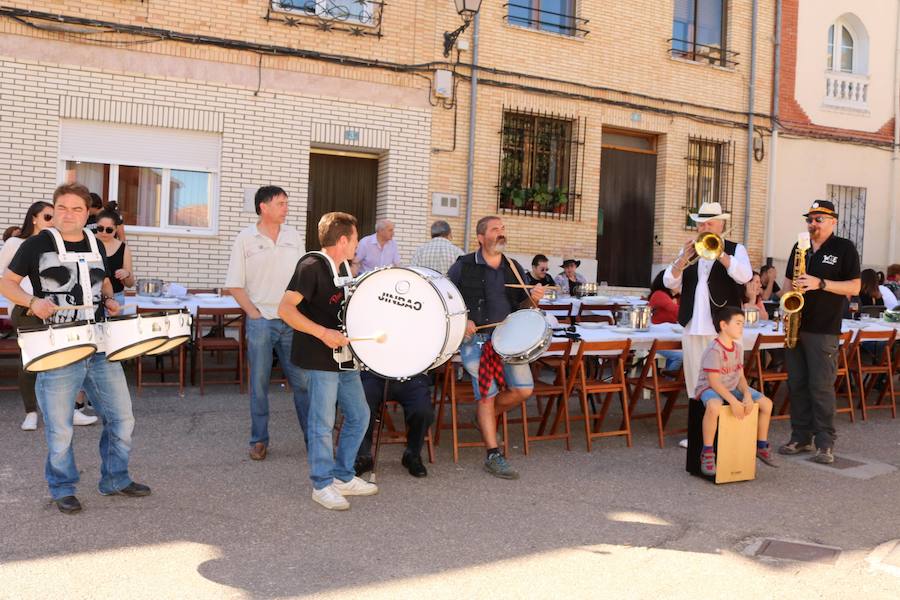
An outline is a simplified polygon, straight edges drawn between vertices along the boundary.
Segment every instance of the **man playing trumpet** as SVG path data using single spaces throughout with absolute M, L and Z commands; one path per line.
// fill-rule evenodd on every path
M 681 299 L 677 321 L 685 328 L 682 340 L 684 373 L 687 390 L 696 390 L 702 355 L 717 334 L 713 319 L 715 312 L 726 306 L 742 306 L 743 285 L 752 278 L 753 272 L 746 249 L 743 245 L 722 238 L 726 221 L 731 218 L 729 213 L 723 213 L 719 202 L 703 203 L 697 213 L 689 215 L 696 224 L 701 238 L 692 239 L 685 243 L 678 256 L 665 271 L 664 284 L 670 289 L 681 289 Z M 703 249 L 702 255 L 698 256 L 696 245 Z M 714 234 L 719 237 L 707 236 L 703 234 Z

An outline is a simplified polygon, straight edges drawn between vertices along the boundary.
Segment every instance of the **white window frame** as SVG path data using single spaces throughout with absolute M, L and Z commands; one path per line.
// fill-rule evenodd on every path
M 271 7 L 273 11 L 315 17 L 325 20 L 335 20 L 335 18 L 329 15 L 326 8 L 326 3 L 332 0 L 292 0 L 293 2 L 301 5 L 305 2 L 315 2 L 315 14 L 303 8 L 294 8 L 283 6 L 281 0 L 271 0 Z M 374 19 L 370 22 L 363 22 L 352 15 L 340 21 L 366 27 L 375 27 Z M 366 1 L 366 6 L 374 18 L 374 9 L 373 2 Z
M 144 161 L 140 164 L 131 164 L 113 163 L 108 160 L 92 158 L 88 156 L 73 157 L 65 156 L 60 158 L 58 181 L 64 184 L 66 175 L 66 162 L 73 161 L 110 165 L 108 197 L 103 199 L 108 202 L 118 201 L 119 166 L 123 166 L 159 169 L 163 172 L 159 211 L 160 215 L 159 226 L 145 226 L 126 224 L 128 234 L 134 233 L 213 237 L 218 234 L 219 220 L 219 184 L 220 175 L 218 171 L 203 171 L 174 164 L 158 163 Z M 209 205 L 208 205 L 210 226 L 206 228 L 183 226 L 169 224 L 171 172 L 174 170 L 210 173 Z

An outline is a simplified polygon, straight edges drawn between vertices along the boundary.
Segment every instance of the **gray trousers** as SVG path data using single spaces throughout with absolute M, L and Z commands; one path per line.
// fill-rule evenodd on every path
M 790 441 L 805 444 L 813 441 L 818 449 L 833 448 L 836 437 L 834 426 L 834 417 L 836 406 L 835 385 L 839 343 L 839 335 L 799 332 L 797 347 L 785 350 L 785 357 L 790 395 L 790 406 L 792 433 Z

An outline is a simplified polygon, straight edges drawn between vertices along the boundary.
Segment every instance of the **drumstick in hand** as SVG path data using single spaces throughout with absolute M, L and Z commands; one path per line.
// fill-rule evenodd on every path
M 380 344 L 385 342 L 387 338 L 387 334 L 383 332 L 380 332 L 375 335 L 371 336 L 351 338 L 349 340 L 350 342 L 367 341 L 373 341 Z
M 535 285 L 509 284 L 505 284 L 505 288 L 506 287 L 525 289 L 531 289 L 537 286 Z M 544 289 L 548 289 L 559 290 L 559 286 L 552 285 L 554 286 L 544 286 L 543 285 Z
M 93 309 L 99 308 L 99 305 L 75 305 L 73 306 L 55 306 L 53 310 L 58 311 L 81 310 L 94 308 Z M 130 306 L 137 306 L 136 303 L 121 304 L 119 308 L 124 308 Z
M 475 328 L 476 332 L 478 330 L 495 327 L 501 324 L 503 322 L 494 322 L 496 323 L 491 323 L 482 325 Z

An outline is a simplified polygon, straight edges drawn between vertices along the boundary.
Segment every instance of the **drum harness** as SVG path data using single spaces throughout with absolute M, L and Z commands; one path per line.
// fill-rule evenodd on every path
M 327 253 L 320 251 L 310 251 L 303 255 L 298 261 L 301 262 L 308 257 L 313 256 L 318 256 L 324 259 L 330 270 L 333 277 L 333 284 L 338 288 L 345 288 L 353 282 L 354 277 L 350 276 L 340 276 L 338 269 L 334 261 Z M 333 358 L 338 364 L 340 370 L 345 371 L 359 370 L 359 364 L 348 346 L 343 346 L 333 350 Z M 345 260 L 343 264 L 347 273 L 351 273 L 350 264 Z M 349 362 L 351 366 L 344 366 Z
M 93 321 L 95 317 L 89 262 L 103 262 L 98 249 L 96 238 L 93 233 L 87 227 L 83 230 L 88 240 L 91 252 L 71 252 L 66 250 L 64 242 L 59 232 L 54 228 L 46 229 L 52 236 L 57 249 L 58 260 L 63 264 L 75 264 L 78 280 L 82 290 L 82 304 L 87 308 L 79 309 L 78 313 L 86 311 L 87 320 Z

